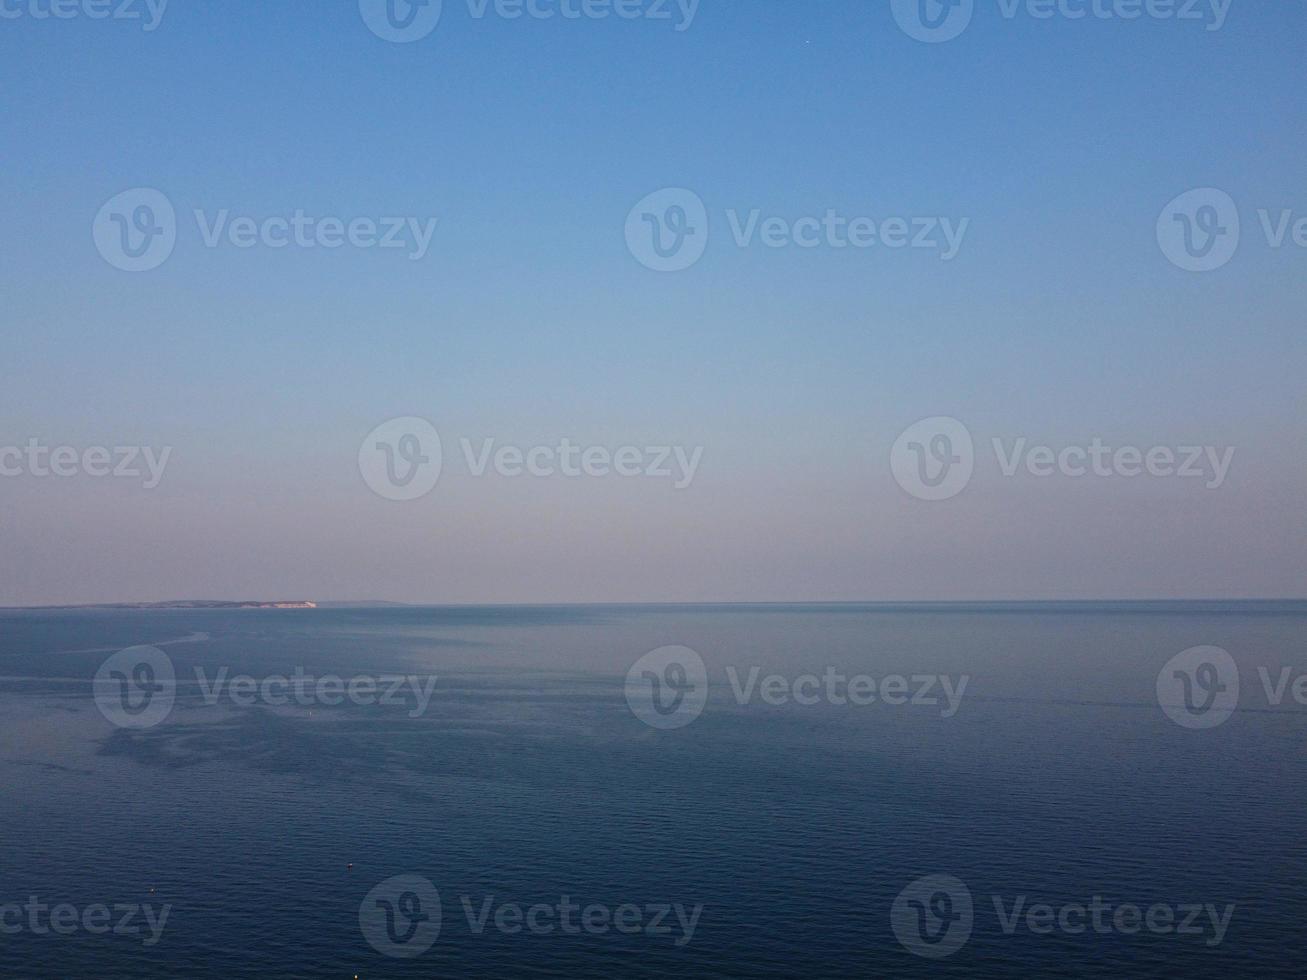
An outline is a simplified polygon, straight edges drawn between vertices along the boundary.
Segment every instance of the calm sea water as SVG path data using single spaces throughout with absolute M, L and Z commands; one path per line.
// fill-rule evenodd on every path
M 7 977 L 371 977 L 1300 976 L 1307 953 L 1307 715 L 1292 682 L 1307 671 L 1307 603 L 1212 604 L 887 605 L 0 612 L 0 912 L 0 975 Z M 436 677 L 423 710 L 410 689 L 401 704 L 276 703 L 259 692 L 209 697 L 198 680 L 295 674 Z M 646 725 L 626 699 L 626 672 L 642 654 L 675 643 L 699 652 L 710 691 L 698 717 L 673 730 Z M 119 727 L 97 705 L 95 674 L 114 652 L 147 643 L 164 652 L 178 679 L 170 712 L 152 727 Z M 1210 645 L 1229 651 L 1237 674 L 1197 674 L 1196 699 L 1237 696 L 1237 709 L 1209 728 L 1178 722 L 1159 705 L 1158 678 L 1181 650 Z M 848 703 L 838 677 L 907 680 L 906 703 Z M 73 907 L 57 932 L 32 904 Z M 939 687 L 968 678 L 952 713 Z M 669 696 L 681 675 L 654 670 Z

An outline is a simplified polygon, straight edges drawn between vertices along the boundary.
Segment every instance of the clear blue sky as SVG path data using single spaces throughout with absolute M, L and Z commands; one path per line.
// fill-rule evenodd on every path
M 0 444 L 173 446 L 165 480 L 149 492 L 123 479 L 0 477 L 0 604 L 244 596 L 468 601 L 1243 596 L 1301 596 L 1306 569 L 1304 419 L 1306 248 L 1266 244 L 1256 209 L 1307 216 L 1306 4 L 1235 0 L 1219 32 L 1196 22 L 1005 17 L 998 0 L 981 0 L 961 37 L 934 45 L 908 38 L 883 2 L 704 0 L 685 32 L 666 21 L 474 18 L 464 0 L 446 0 L 438 28 L 417 43 L 388 44 L 367 29 L 355 0 L 303 3 L 172 0 L 153 32 L 132 21 L 33 18 L 30 0 L 4 0 L 23 15 L 0 21 L 0 327 Z M 696 481 L 683 491 L 656 480 L 471 477 L 459 458 L 459 437 L 528 446 L 558 442 L 704 446 Z M 1086 445 L 1095 435 L 1115 444 L 1236 447 L 1229 479 L 1218 491 L 1177 479 L 1002 478 L 990 439 Z M 415 262 L 395 250 L 204 247 L 192 210 L 214 214 L 438 217 L 430 254 Z M 952 262 L 924 250 L 735 247 L 724 214 L 760 209 L 764 216 L 967 217 L 966 242 Z M 370 493 L 357 471 L 359 441 L 387 418 L 425 415 L 444 438 L 445 474 L 429 497 L 400 504 Z M 932 415 L 961 419 L 977 439 L 976 478 L 958 498 L 929 504 L 904 493 L 889 470 L 890 446 L 909 424 Z M 679 273 L 650 272 L 627 251 L 622 229 L 634 203 L 663 187 L 689 187 L 707 204 L 712 234 L 703 260 Z M 1244 239 L 1226 267 L 1197 275 L 1168 263 L 1154 232 L 1167 201 L 1197 187 L 1220 187 L 1238 202 Z M 178 211 L 177 248 L 157 270 L 128 274 L 107 264 L 92 242 L 92 222 L 106 200 L 136 186 L 159 189 Z

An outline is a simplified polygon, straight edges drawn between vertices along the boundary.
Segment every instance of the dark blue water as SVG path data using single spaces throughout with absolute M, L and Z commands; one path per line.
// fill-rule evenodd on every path
M 1072 976 L 1299 977 L 1307 950 L 1307 709 L 1294 698 L 1293 680 L 1307 670 L 1307 603 L 1238 604 L 483 608 L 0 612 L 0 907 L 0 975 L 7 977 L 488 977 Z M 195 668 L 232 675 L 436 675 L 429 703 L 376 704 L 206 703 Z M 757 692 L 740 704 L 726 669 L 768 675 L 968 676 L 955 714 L 936 704 L 767 703 Z M 658 730 L 636 718 L 623 692 L 627 669 L 644 653 L 674 643 L 694 648 L 706 664 L 710 695 L 701 715 L 680 729 Z M 97 706 L 92 678 L 109 655 L 138 644 L 157 644 L 177 670 L 176 700 L 164 721 L 150 728 L 117 728 Z M 1200 644 L 1225 648 L 1238 666 L 1238 708 L 1221 724 L 1201 729 L 1178 724 L 1158 705 L 1157 676 L 1177 653 Z M 368 942 L 359 906 L 379 922 L 373 889 L 399 875 L 426 879 L 439 894 L 438 934 L 421 955 L 400 959 Z M 895 932 L 892 908 L 907 885 L 930 874 L 964 883 L 974 908 L 966 940 L 942 959 L 919 955 L 954 943 L 953 907 L 922 920 L 915 951 Z M 1121 907 L 1230 910 L 1219 936 L 1206 911 L 1183 933 L 1111 919 Z M 88 932 L 81 917 L 93 905 L 138 907 L 140 931 Z M 25 908 L 33 897 L 44 906 L 72 905 L 79 924 L 57 934 Z M 1001 911 L 1048 904 L 1055 925 L 1041 932 L 1021 912 L 1007 932 Z M 562 897 L 595 913 L 594 929 L 558 927 Z M 690 936 L 669 910 L 663 932 L 645 930 L 661 906 L 699 912 Z M 1099 930 L 1064 912 L 1097 897 L 1107 909 Z M 536 930 L 513 931 L 512 906 L 543 905 Z M 155 942 L 143 916 L 169 908 Z M 1262 676 L 1289 680 L 1276 704 Z

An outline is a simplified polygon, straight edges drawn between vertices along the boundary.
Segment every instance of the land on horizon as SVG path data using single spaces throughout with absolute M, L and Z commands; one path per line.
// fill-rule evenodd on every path
M 92 603 L 64 603 L 0 606 L 0 610 L 40 611 L 45 610 L 167 610 L 398 608 L 446 607 L 451 608 L 481 607 L 667 606 L 672 607 L 699 606 L 709 607 L 732 606 L 865 606 L 941 608 L 946 607 L 1011 607 L 1113 605 L 1175 605 L 1288 604 L 1307 603 L 1307 597 L 1213 597 L 1183 598 L 1167 597 L 1145 598 L 1096 597 L 1088 598 L 822 599 L 754 600 L 632 600 L 610 601 L 445 603 L 433 602 L 406 602 L 387 600 L 213 600 L 209 599 Z

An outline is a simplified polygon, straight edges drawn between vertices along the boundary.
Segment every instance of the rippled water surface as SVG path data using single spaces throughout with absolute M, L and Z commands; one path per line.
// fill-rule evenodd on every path
M 21 977 L 844 976 L 1300 976 L 1307 949 L 1307 708 L 1295 701 L 1293 681 L 1307 669 L 1307 604 L 1213 604 L 452 608 L 0 612 L 0 906 L 0 975 Z M 203 683 L 237 675 L 436 676 L 428 704 L 277 703 L 206 699 Z M 968 678 L 957 704 L 835 703 L 821 688 L 813 705 L 737 696 L 751 671 L 792 681 L 806 674 Z M 628 668 L 644 653 L 676 643 L 702 655 L 711 691 L 701 715 L 677 730 L 656 730 L 635 716 L 623 691 Z M 176 670 L 176 702 L 154 727 L 119 728 L 97 706 L 92 678 L 112 653 L 144 643 L 159 647 Z M 1158 675 L 1180 651 L 1207 644 L 1227 650 L 1237 666 L 1238 710 L 1209 729 L 1177 724 L 1158 704 Z M 951 875 L 974 901 L 970 937 L 947 957 L 931 958 L 901 942 L 891 910 L 903 889 L 926 875 Z M 438 934 L 421 955 L 400 959 L 371 944 L 359 919 L 375 888 L 398 875 L 426 878 L 439 893 Z M 45 905 L 139 907 L 138 932 L 36 931 L 28 919 L 32 898 Z M 1233 908 L 1218 942 L 1205 910 L 1197 933 L 1111 926 L 1120 905 Z M 1036 930 L 1014 907 L 1089 905 L 1106 904 L 1106 928 Z M 630 928 L 557 928 L 562 899 L 624 915 Z M 544 904 L 555 929 L 531 931 L 501 909 Z M 645 929 L 660 906 L 698 913 L 691 935 L 669 910 L 663 931 Z M 162 923 L 155 943 L 143 917 L 146 905 Z

